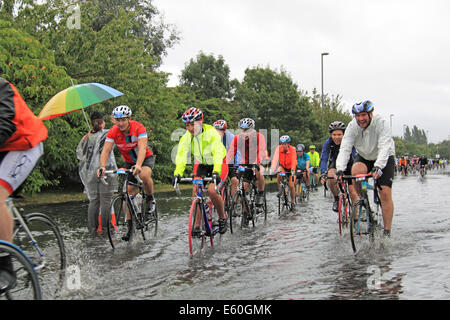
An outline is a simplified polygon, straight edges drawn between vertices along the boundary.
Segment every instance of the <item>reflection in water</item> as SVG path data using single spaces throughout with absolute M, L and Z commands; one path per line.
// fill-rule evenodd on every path
M 450 207 L 450 176 L 432 173 L 422 181 L 413 176 L 396 178 L 393 187 L 395 210 L 392 238 L 386 241 L 376 238 L 374 243 L 354 256 L 347 231 L 339 236 L 336 214 L 331 209 L 332 199 L 323 197 L 321 190 L 312 193 L 308 203 L 297 206 L 294 212 L 278 216 L 275 186 L 269 187 L 268 198 L 269 216 L 266 224 L 260 221 L 255 228 L 236 229 L 233 234 L 228 233 L 215 239 L 213 248 L 208 247 L 200 254 L 191 258 L 188 252 L 187 220 L 190 201 L 190 190 L 185 190 L 180 198 L 173 193 L 158 194 L 157 202 L 161 218 L 158 238 L 120 244 L 114 252 L 106 239 L 88 237 L 86 225 L 87 203 L 74 203 L 26 208 L 28 212 L 41 211 L 50 215 L 60 225 L 67 247 L 68 265 L 79 267 L 82 287 L 76 290 L 66 288 L 57 299 L 268 299 L 450 299 L 450 282 L 446 275 L 450 273 L 448 244 L 450 240 L 450 216 L 442 209 Z

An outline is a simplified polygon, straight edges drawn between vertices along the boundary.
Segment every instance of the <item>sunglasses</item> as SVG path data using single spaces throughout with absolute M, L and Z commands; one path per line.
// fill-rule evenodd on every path
M 194 120 L 195 116 L 191 115 L 187 116 L 182 117 L 182 120 L 186 123 L 195 121 Z

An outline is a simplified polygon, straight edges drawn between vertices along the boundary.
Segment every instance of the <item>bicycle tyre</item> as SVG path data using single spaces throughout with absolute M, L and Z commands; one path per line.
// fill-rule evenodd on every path
M 189 216 L 188 243 L 189 241 L 189 252 L 190 256 L 193 256 L 199 252 L 204 248 L 206 242 L 205 225 L 202 212 L 201 203 L 199 199 L 194 199 L 191 205 Z M 197 210 L 201 213 L 199 214 L 200 218 L 200 235 L 197 236 L 193 234 L 193 230 L 195 225 L 195 218 Z
M 145 213 L 147 211 L 147 207 L 146 200 L 144 197 L 143 199 L 140 210 L 142 210 L 136 214 L 139 223 L 134 225 L 136 226 L 138 224 L 142 227 L 141 230 L 141 235 L 144 241 L 147 239 L 146 234 L 147 232 L 149 236 L 150 237 L 155 237 L 157 236 L 158 226 L 158 216 L 157 205 L 155 201 L 155 206 L 154 211 L 147 216 Z
M 347 226 L 348 226 L 348 203 L 346 198 L 344 194 L 339 195 L 338 208 L 338 216 L 339 230 L 339 234 L 342 235 L 342 229 Z
M 110 243 L 114 250 L 116 246 L 120 241 L 123 241 L 122 238 L 128 231 L 128 226 L 126 218 L 127 206 L 127 202 L 124 195 L 118 195 L 112 198 L 110 208 L 108 214 L 108 224 L 107 232 Z M 112 223 L 115 219 L 115 225 Z M 135 224 L 133 220 L 133 229 Z M 132 235 L 133 237 L 134 229 Z
M 46 215 L 41 213 L 30 213 L 23 217 L 26 224 L 37 244 L 38 248 L 32 243 L 32 239 L 28 236 L 21 224 L 16 223 L 13 238 L 15 243 L 21 247 L 22 249 L 32 261 L 39 262 L 38 268 L 43 267 L 38 273 L 43 292 L 47 298 L 52 298 L 61 290 L 64 280 L 66 265 L 66 252 L 63 238 L 56 222 Z
M 233 233 L 233 219 L 238 217 L 242 215 L 242 207 L 243 206 L 239 207 L 239 204 L 241 204 L 241 194 L 239 190 L 237 190 L 234 195 L 232 200 L 231 205 L 229 216 L 230 232 L 231 233 Z
M 370 210 L 364 200 L 358 200 L 352 207 L 352 211 L 350 221 L 350 235 L 352 247 L 355 254 L 359 248 L 362 247 L 364 241 L 366 237 L 365 236 L 371 234 L 371 223 L 372 225 Z
M 5 298 L 9 300 L 42 300 L 42 290 L 40 285 L 39 278 L 34 268 L 34 264 L 26 254 L 17 246 L 8 242 L 0 240 L 0 254 L 9 254 L 11 258 L 14 270 L 17 278 L 15 286 L 5 292 L 0 294 L 0 299 Z

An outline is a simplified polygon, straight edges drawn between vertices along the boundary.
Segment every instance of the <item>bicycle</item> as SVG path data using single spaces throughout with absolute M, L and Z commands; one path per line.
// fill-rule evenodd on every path
M 376 227 L 380 225 L 380 212 L 381 202 L 378 193 L 377 188 L 381 188 L 375 180 L 374 186 L 368 183 L 368 179 L 372 178 L 372 174 L 360 174 L 362 175 L 350 176 L 343 176 L 343 179 L 355 179 L 356 182 L 361 182 L 361 194 L 360 199 L 353 204 L 350 219 L 350 237 L 353 251 L 356 253 L 358 248 L 362 247 L 365 238 L 364 235 L 369 235 L 369 240 L 373 240 Z M 376 212 L 372 211 L 370 204 L 368 193 L 368 190 L 373 190 L 373 201 L 376 206 Z
M 348 180 L 351 180 L 347 176 L 343 176 L 342 180 L 337 182 L 340 192 L 338 200 L 338 216 L 339 234 L 342 235 L 342 229 L 348 227 L 349 223 L 349 213 L 351 206 L 351 202 L 350 195 L 348 189 Z M 329 177 L 324 174 L 320 179 L 331 180 L 336 179 L 333 177 Z
M 24 210 L 17 201 L 18 198 L 11 197 L 6 200 L 8 208 L 12 214 L 14 221 L 13 242 L 23 250 L 31 260 L 36 262 L 35 268 L 41 281 L 41 285 L 46 296 L 53 297 L 59 292 L 62 287 L 66 268 L 66 254 L 64 241 L 60 231 L 55 221 L 45 214 L 35 212 L 24 215 Z
M 112 198 L 110 208 L 108 212 L 108 216 L 109 225 L 107 229 L 108 237 L 112 248 L 115 249 L 116 245 L 121 241 L 125 241 L 128 232 L 128 228 L 131 227 L 131 235 L 127 241 L 133 239 L 136 230 L 140 230 L 141 235 L 143 240 L 146 241 L 146 233 L 155 237 L 157 236 L 158 226 L 158 215 L 156 203 L 153 212 L 146 217 L 145 213 L 147 208 L 146 194 L 143 190 L 142 180 L 136 175 L 137 183 L 130 180 L 130 174 L 134 171 L 131 169 L 120 168 L 115 170 L 106 170 L 104 173 L 105 177 L 111 174 L 118 174 L 122 179 L 122 188 L 117 195 Z M 139 190 L 134 196 L 128 192 L 128 186 L 133 186 Z M 127 213 L 129 214 L 131 225 L 127 222 Z M 102 182 L 108 184 L 103 177 Z
M 233 217 L 241 217 L 241 228 L 247 227 L 250 221 L 252 221 L 252 226 L 255 227 L 255 225 L 260 216 L 263 215 L 265 222 L 267 219 L 267 207 L 266 194 L 264 191 L 264 199 L 262 207 L 256 207 L 256 197 L 258 190 L 256 184 L 256 177 L 255 172 L 259 169 L 258 165 L 242 165 L 237 168 L 237 177 L 239 181 L 238 188 L 232 198 L 231 214 L 229 214 L 230 226 L 230 233 L 233 233 Z M 250 189 L 247 193 L 245 189 L 245 184 L 250 183 Z
M 213 216 L 213 210 L 212 205 L 210 206 L 204 198 L 204 192 L 208 191 L 203 187 L 205 183 L 213 181 L 213 178 L 209 177 L 195 177 L 191 178 L 182 178 L 178 181 L 181 183 L 188 182 L 198 186 L 198 190 L 196 196 L 193 198 L 189 214 L 189 226 L 188 230 L 189 252 L 191 256 L 193 256 L 201 251 L 205 246 L 207 237 L 209 236 L 211 248 L 214 244 L 214 236 L 219 232 L 219 226 Z M 175 182 L 174 187 L 178 196 L 181 194 L 179 189 L 178 182 Z M 194 230 L 197 225 L 201 230 Z M 214 180 L 216 192 L 217 192 L 217 186 Z
M 289 190 L 288 181 L 286 180 L 290 179 L 290 174 L 288 174 L 284 172 L 279 172 L 280 176 L 281 177 L 279 190 L 277 194 L 278 202 L 278 215 L 280 215 L 282 211 L 292 211 L 292 209 L 289 200 Z
M 0 290 L 0 299 L 15 300 L 28 300 L 32 299 L 37 300 L 42 300 L 42 291 L 38 275 L 36 271 L 36 266 L 32 260 L 24 253 L 20 247 L 6 241 L 0 240 L 0 257 L 10 256 L 12 264 L 16 277 L 16 281 L 14 285 L 7 290 Z
M 297 203 L 303 202 L 307 202 L 309 199 L 310 191 L 308 187 L 306 185 L 306 180 L 304 176 L 304 173 L 306 173 L 306 170 L 298 170 L 297 168 L 296 172 L 296 176 L 295 189 L 296 196 L 295 198 Z

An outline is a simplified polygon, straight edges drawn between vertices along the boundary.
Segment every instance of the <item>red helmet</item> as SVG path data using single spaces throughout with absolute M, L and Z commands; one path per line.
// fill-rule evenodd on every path
M 203 120 L 203 114 L 201 110 L 197 108 L 193 107 L 192 107 L 187 110 L 187 112 L 186 110 L 182 116 L 182 120 L 186 123 L 192 122 L 195 121 Z
M 222 130 L 227 129 L 227 122 L 224 120 L 217 120 L 217 121 L 213 123 L 213 127 L 217 129 Z

